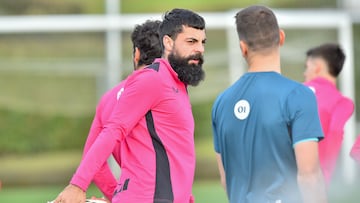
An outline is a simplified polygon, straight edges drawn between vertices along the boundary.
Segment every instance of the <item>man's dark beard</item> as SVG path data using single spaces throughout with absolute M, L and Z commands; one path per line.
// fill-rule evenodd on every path
M 198 54 L 187 57 L 188 58 L 183 58 L 176 56 L 172 53 L 170 53 L 168 57 L 168 60 L 170 64 L 174 71 L 178 74 L 178 78 L 183 82 L 188 85 L 197 86 L 201 80 L 205 79 L 205 73 L 202 68 L 203 60 L 202 54 Z M 191 60 L 198 60 L 198 64 L 189 64 L 190 59 Z

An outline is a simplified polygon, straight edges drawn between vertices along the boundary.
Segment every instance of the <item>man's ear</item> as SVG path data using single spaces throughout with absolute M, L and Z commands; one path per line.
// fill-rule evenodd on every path
M 246 43 L 244 41 L 240 40 L 240 49 L 242 53 L 242 56 L 245 57 L 247 56 L 248 52 L 248 47 Z
M 140 57 L 140 51 L 138 47 L 135 47 L 134 56 L 133 57 L 133 61 L 135 65 L 136 67 L 138 63 L 139 63 Z
M 284 30 L 280 29 L 279 32 L 279 45 L 282 46 L 284 44 L 286 36 Z
M 315 61 L 315 70 L 314 70 L 316 74 L 319 74 L 324 71 L 327 71 L 327 64 L 324 59 L 320 58 L 317 58 Z
M 174 42 L 172 38 L 167 35 L 166 34 L 163 38 L 163 43 L 165 52 L 166 51 L 171 51 L 174 44 Z

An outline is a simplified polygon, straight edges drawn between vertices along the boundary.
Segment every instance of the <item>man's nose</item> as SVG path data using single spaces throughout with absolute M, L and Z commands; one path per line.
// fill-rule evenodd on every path
M 204 53 L 205 49 L 205 45 L 202 43 L 198 43 L 195 49 L 196 49 L 195 52 L 200 53 Z

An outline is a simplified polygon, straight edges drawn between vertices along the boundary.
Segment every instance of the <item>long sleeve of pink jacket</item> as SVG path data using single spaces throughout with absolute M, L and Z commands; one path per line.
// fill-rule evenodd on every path
M 104 163 L 94 176 L 93 180 L 95 184 L 99 189 L 105 196 L 107 198 L 110 200 L 112 199 L 112 195 L 117 183 L 115 178 L 109 167 L 108 163 L 105 161 Z M 97 138 L 100 133 L 102 129 L 102 127 L 98 110 L 97 110 L 96 114 L 92 123 L 88 137 L 85 144 L 83 155 L 83 157 L 85 157 L 90 148 Z
M 85 144 L 83 156 L 84 158 L 95 141 L 99 136 L 105 124 L 110 117 L 115 106 L 117 104 L 118 98 L 121 93 L 126 82 L 124 79 L 123 81 L 107 92 L 103 95 L 96 109 L 96 111 L 88 136 Z M 114 191 L 117 185 L 117 182 L 106 160 L 94 177 L 93 181 L 104 195 L 110 200 L 111 200 Z M 115 159 L 118 162 L 119 166 L 121 162 L 120 157 L 120 144 L 118 144 L 113 151 L 113 155 Z
M 352 101 L 346 98 L 342 98 L 337 104 L 336 108 L 333 110 L 330 122 L 327 133 L 324 140 L 319 143 L 320 146 L 319 150 L 325 150 L 325 152 L 320 152 L 327 156 L 320 156 L 320 161 L 322 164 L 325 181 L 329 184 L 332 175 L 335 169 L 337 159 L 341 149 L 344 132 L 344 127 L 346 123 L 351 116 L 354 110 L 354 106 Z
M 136 124 L 140 119 L 144 117 L 147 112 L 158 98 L 161 92 L 157 91 L 159 88 L 159 84 L 151 76 L 151 74 L 144 74 L 142 75 L 138 75 L 138 79 L 126 87 L 127 89 L 123 93 L 121 97 L 113 109 L 113 113 L 96 139 L 95 140 L 91 134 L 89 137 L 89 148 L 86 146 L 86 152 L 76 172 L 70 182 L 70 183 L 78 186 L 85 191 L 86 191 L 96 173 L 101 170 L 108 158 L 116 147 L 124 138 Z M 136 104 L 136 108 L 134 108 L 134 104 Z M 147 70 L 148 72 L 153 70 Z

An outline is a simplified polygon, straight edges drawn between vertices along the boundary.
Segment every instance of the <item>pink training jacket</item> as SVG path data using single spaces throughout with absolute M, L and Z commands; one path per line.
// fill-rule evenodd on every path
M 320 119 L 325 137 L 322 141 L 319 142 L 319 155 L 320 163 L 325 180 L 328 186 L 335 168 L 337 159 L 340 152 L 341 147 L 343 138 L 344 130 L 344 126 L 346 122 L 350 117 L 354 110 L 354 106 L 353 102 L 349 99 L 345 97 L 339 92 L 334 84 L 327 80 L 319 77 L 304 84 L 308 86 L 315 92 L 318 105 Z
M 350 153 L 350 155 L 360 166 L 360 135 L 358 135 L 354 145 L 353 146 Z
M 124 80 L 113 88 L 104 94 L 101 99 L 96 109 L 96 112 L 85 144 L 83 158 L 89 150 L 92 145 L 95 141 L 104 127 L 105 123 L 107 122 L 110 117 L 115 106 L 121 94 L 124 90 L 124 86 L 126 81 Z M 107 161 L 105 161 L 101 168 L 95 175 L 93 179 L 94 182 L 103 194 L 111 201 L 114 190 L 117 185 L 116 179 L 111 171 Z M 120 144 L 118 144 L 113 151 L 113 155 L 115 159 L 119 165 L 121 164 L 120 155 Z
M 112 200 L 113 203 L 128 202 L 183 203 L 192 201 L 191 194 L 195 168 L 194 131 L 194 122 L 186 86 L 178 78 L 176 73 L 165 59 L 156 59 L 153 64 L 144 69 L 136 71 L 128 77 L 126 84 L 109 120 L 107 121 L 103 130 L 85 155 L 72 179 L 71 184 L 77 185 L 85 191 L 96 173 L 103 165 L 116 146 L 120 143 L 121 176 Z

